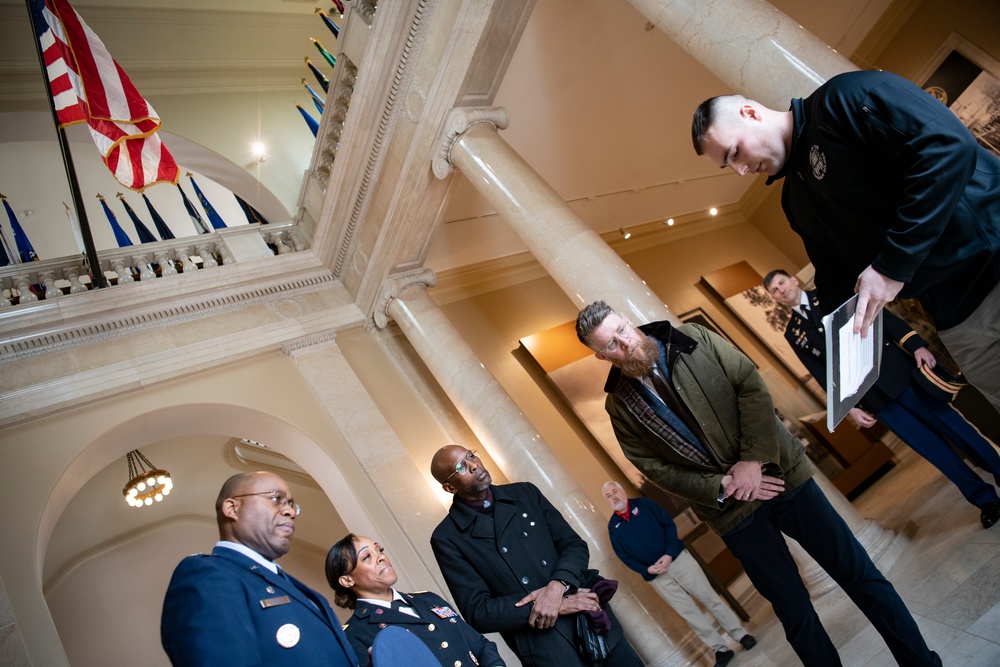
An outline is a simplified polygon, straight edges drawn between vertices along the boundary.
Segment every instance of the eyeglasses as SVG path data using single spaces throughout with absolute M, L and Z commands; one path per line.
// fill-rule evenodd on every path
M 466 454 L 455 466 L 455 471 L 446 478 L 443 483 L 447 483 L 454 475 L 458 474 L 462 475 L 469 471 L 469 464 L 479 460 L 477 454 L 478 450 L 469 450 Z
M 301 507 L 291 498 L 286 496 L 281 491 L 274 490 L 235 495 L 231 498 L 238 498 L 250 496 L 260 496 L 267 497 L 275 506 L 279 510 L 287 506 L 293 509 L 296 516 L 300 515 Z
M 612 353 L 622 345 L 622 339 L 630 335 L 632 328 L 630 323 L 627 318 L 623 318 L 622 323 L 618 328 L 614 337 L 611 338 L 604 350 L 607 353 Z

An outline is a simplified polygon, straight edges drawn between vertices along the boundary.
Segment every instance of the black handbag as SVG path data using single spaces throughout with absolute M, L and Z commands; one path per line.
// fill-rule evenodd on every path
M 609 650 L 605 637 L 596 633 L 587 615 L 581 612 L 576 614 L 575 632 L 578 654 L 593 667 L 598 667 L 608 658 Z

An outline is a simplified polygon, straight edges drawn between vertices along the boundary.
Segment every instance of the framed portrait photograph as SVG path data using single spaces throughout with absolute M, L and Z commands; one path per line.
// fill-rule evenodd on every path
M 957 33 L 952 33 L 937 51 L 918 76 L 917 81 L 925 90 L 947 105 L 970 130 L 981 145 L 1000 157 L 1000 63 Z

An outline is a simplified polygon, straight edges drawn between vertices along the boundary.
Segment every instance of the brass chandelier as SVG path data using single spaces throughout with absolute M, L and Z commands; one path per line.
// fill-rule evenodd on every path
M 122 491 L 129 506 L 138 507 L 147 506 L 153 503 L 162 501 L 164 496 L 169 495 L 173 486 L 172 480 L 169 472 L 155 467 L 139 450 L 131 450 L 126 456 L 128 467 L 129 481 Z

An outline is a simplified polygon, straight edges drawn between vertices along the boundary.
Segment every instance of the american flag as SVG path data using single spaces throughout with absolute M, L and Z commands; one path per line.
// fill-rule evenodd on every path
M 66 0 L 31 0 L 46 71 L 60 126 L 86 122 L 107 166 L 122 185 L 134 190 L 141 190 L 158 182 L 177 183 L 179 170 L 172 156 L 156 135 L 162 124 L 154 109 L 144 100 L 121 67 L 111 56 L 99 38 L 84 22 Z

